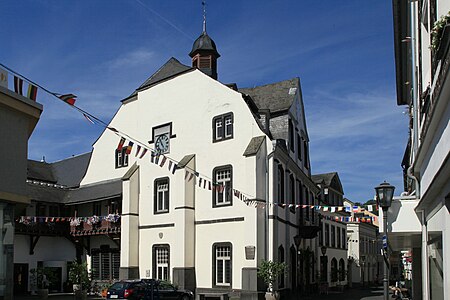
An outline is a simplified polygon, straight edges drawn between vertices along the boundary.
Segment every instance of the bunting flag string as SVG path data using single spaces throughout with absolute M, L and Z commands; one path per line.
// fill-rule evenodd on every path
M 38 88 L 64 102 L 82 114 L 91 123 L 102 126 L 120 137 L 120 140 L 116 150 L 121 151 L 125 148 L 125 153 L 130 154 L 135 143 L 137 147 L 135 156 L 142 160 L 149 150 L 151 153 L 150 161 L 160 167 L 164 167 L 168 160 L 167 168 L 173 175 L 178 168 L 179 162 L 155 151 L 136 139 L 131 137 L 125 133 L 118 130 L 95 116 L 75 105 L 77 96 L 73 94 L 61 94 L 53 92 L 34 82 L 17 72 L 0 63 L 0 66 L 14 75 L 14 89 L 16 93 L 23 95 L 23 80 L 29 84 L 27 94 L 30 99 L 35 100 Z M 354 212 L 359 212 L 365 209 L 369 211 L 378 210 L 377 206 L 368 205 L 367 208 L 356 206 L 352 207 L 344 206 L 325 206 L 305 205 L 277 203 L 269 203 L 269 208 L 273 205 L 278 205 L 298 209 L 313 209 L 327 211 L 333 213 L 337 211 Z M 190 168 L 185 165 L 185 179 L 189 182 L 198 177 L 198 187 L 221 193 L 225 192 L 225 187 L 221 184 L 216 183 L 209 178 Z M 230 191 L 235 197 L 249 205 L 264 209 L 267 207 L 267 203 L 256 201 L 248 201 L 253 197 L 249 197 L 237 189 Z M 129 146 L 124 146 L 127 140 Z
M 77 226 L 84 222 L 90 225 L 99 223 L 104 220 L 113 223 L 117 223 L 122 216 L 118 214 L 109 214 L 105 216 L 96 216 L 96 215 L 89 217 L 63 217 L 53 216 L 49 217 L 49 216 L 44 217 L 40 216 L 21 216 L 16 219 L 16 221 L 22 224 L 28 225 L 32 225 L 36 223 L 49 223 L 66 222 L 70 222 L 70 226 Z

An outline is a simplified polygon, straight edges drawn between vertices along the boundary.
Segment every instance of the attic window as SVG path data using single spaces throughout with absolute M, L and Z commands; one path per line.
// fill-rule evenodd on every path
M 289 95 L 295 95 L 295 94 L 297 90 L 297 88 L 290 88 L 289 91 Z

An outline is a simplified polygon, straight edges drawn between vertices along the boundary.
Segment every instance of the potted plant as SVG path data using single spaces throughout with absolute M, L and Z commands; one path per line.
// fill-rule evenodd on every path
M 40 298 L 41 299 L 47 299 L 48 297 L 50 281 L 51 277 L 53 274 L 49 269 L 41 267 L 37 267 L 39 268 L 34 268 L 30 270 L 30 274 L 31 274 L 30 278 L 31 280 L 32 290 L 37 292 L 37 294 Z
M 436 54 L 438 59 L 440 59 L 444 53 L 449 42 L 448 37 L 450 29 L 450 10 L 447 15 L 443 16 L 438 20 L 434 24 L 433 28 L 431 32 L 431 48 Z M 444 39 L 445 32 L 447 32 L 447 40 Z
M 90 275 L 87 268 L 87 263 L 85 262 L 80 263 L 76 261 L 73 261 L 69 268 L 69 281 L 73 284 L 73 288 L 75 295 L 75 299 L 80 300 L 85 300 L 87 297 L 87 291 L 91 286 L 91 282 Z
M 286 268 L 286 265 L 283 261 L 282 263 L 278 262 L 270 261 L 263 260 L 261 263 L 257 273 L 258 277 L 262 278 L 265 283 L 268 287 L 266 292 L 265 299 L 270 300 L 279 299 L 279 293 L 276 291 L 274 291 L 274 284 L 278 277 L 283 274 Z

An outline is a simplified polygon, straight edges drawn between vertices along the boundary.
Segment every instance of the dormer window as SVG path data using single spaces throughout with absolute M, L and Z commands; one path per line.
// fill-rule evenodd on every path
M 224 114 L 213 118 L 213 142 L 216 142 L 224 140 L 233 138 L 233 125 L 234 121 L 233 119 L 233 115 L 230 111 L 230 113 Z

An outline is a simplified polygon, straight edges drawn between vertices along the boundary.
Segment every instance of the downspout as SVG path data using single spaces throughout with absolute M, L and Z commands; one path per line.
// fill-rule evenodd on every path
M 419 198 L 420 196 L 420 191 L 419 182 L 417 178 L 413 175 L 412 169 L 416 159 L 416 155 L 418 151 L 419 129 L 419 121 L 418 119 L 419 115 L 418 111 L 419 107 L 419 103 L 417 86 L 416 69 L 417 69 L 416 62 L 416 0 L 410 0 L 410 10 L 411 18 L 410 24 L 411 36 L 411 77 L 412 81 L 411 90 L 411 94 L 413 102 L 412 113 L 413 120 L 412 151 L 412 162 L 411 166 L 407 169 L 407 176 L 414 181 L 415 187 L 416 197 Z

